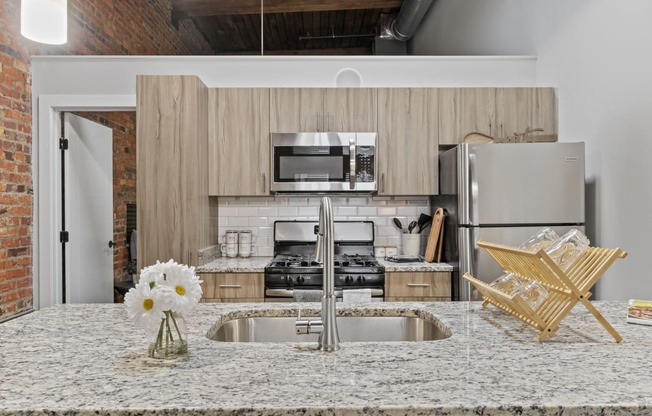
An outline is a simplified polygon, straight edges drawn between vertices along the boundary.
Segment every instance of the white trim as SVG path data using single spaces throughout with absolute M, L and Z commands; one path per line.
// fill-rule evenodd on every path
M 136 95 L 42 95 L 37 98 L 33 108 L 35 133 L 34 137 L 38 138 L 33 148 L 34 212 L 33 237 L 33 280 L 34 308 L 39 309 L 61 302 L 61 247 L 58 234 L 60 230 L 61 206 L 61 196 L 59 183 L 60 165 L 58 142 L 61 128 L 59 116 L 60 111 L 136 111 Z

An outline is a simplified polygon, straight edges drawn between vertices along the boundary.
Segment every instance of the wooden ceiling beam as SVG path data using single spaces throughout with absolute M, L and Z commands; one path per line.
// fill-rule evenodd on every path
M 264 0 L 264 14 L 277 13 L 316 12 L 342 10 L 371 9 L 386 9 L 397 8 L 402 5 L 403 0 L 332 0 L 328 1 L 320 0 Z M 206 16 L 259 14 L 261 7 L 260 0 L 172 0 L 173 16 L 175 20 L 187 18 Z

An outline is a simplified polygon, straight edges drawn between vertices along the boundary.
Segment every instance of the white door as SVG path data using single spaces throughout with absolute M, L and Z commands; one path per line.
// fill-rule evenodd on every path
M 66 265 L 65 287 L 66 303 L 94 303 L 113 302 L 113 248 L 108 246 L 113 239 L 113 213 L 112 130 L 102 125 L 69 113 L 65 113 L 65 136 L 69 141 L 69 149 L 66 153 L 65 186 L 65 209 L 66 229 L 69 233 L 69 241 L 66 245 L 65 261 Z

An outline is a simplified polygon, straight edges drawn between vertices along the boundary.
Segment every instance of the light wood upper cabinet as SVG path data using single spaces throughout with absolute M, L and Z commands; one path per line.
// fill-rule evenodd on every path
M 515 132 L 522 133 L 528 128 L 543 128 L 545 134 L 557 133 L 557 125 L 555 93 L 553 88 L 498 88 L 496 92 L 496 112 L 497 124 L 495 134 L 499 137 L 512 136 Z
M 448 144 L 455 145 L 463 142 L 465 135 L 471 132 L 480 132 L 491 136 L 495 133 L 496 119 L 496 88 L 441 88 L 439 92 L 439 144 Z
M 269 195 L 270 162 L 269 115 L 270 90 L 262 88 L 218 88 L 209 90 L 209 194 L 216 196 L 260 196 Z
M 439 118 L 438 105 L 438 90 L 431 88 L 387 88 L 378 90 L 379 178 L 378 195 L 434 195 L 438 193 L 438 122 Z
M 366 88 L 328 88 L 321 90 L 324 92 L 323 111 L 326 121 L 326 125 L 324 131 L 341 132 L 377 132 L 377 96 L 376 89 Z
M 208 186 L 208 119 L 207 102 L 208 90 L 196 76 L 137 76 L 137 232 L 138 270 L 159 260 L 164 261 L 171 259 L 196 266 L 198 250 L 209 245 L 210 240 Z
M 270 131 L 275 132 L 375 132 L 377 128 L 377 113 L 376 90 L 368 88 L 282 88 L 271 90 Z
M 270 131 L 283 133 L 324 131 L 321 127 L 324 123 L 322 112 L 323 108 L 323 94 L 322 89 L 316 88 L 275 88 L 271 90 L 270 117 Z

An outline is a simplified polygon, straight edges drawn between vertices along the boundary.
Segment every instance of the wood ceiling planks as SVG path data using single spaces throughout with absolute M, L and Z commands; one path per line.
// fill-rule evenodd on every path
M 378 25 L 381 14 L 398 13 L 398 7 L 390 8 L 359 9 L 352 6 L 364 4 L 365 0 L 347 1 L 349 7 L 339 10 L 265 13 L 263 19 L 264 50 L 266 54 L 323 54 L 329 51 L 347 55 L 346 49 L 351 49 L 351 54 L 371 54 L 373 35 L 378 32 Z M 217 54 L 246 54 L 259 55 L 261 46 L 260 35 L 260 14 L 241 13 L 228 15 L 197 16 L 192 19 Z M 214 0 L 219 4 L 228 5 L 231 0 Z M 373 2 L 384 5 L 391 3 L 383 1 Z M 341 5 L 345 0 L 338 0 L 334 2 Z M 200 5 L 198 1 L 192 0 L 188 2 Z M 245 4 L 250 0 L 243 0 Z

